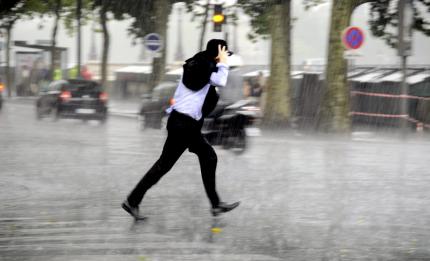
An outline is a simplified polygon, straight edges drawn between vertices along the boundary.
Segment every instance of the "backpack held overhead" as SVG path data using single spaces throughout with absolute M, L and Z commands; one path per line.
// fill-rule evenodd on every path
M 202 88 L 210 82 L 210 77 L 212 73 L 217 71 L 216 63 L 208 56 L 206 52 L 200 52 L 191 58 L 185 61 L 185 63 L 183 66 L 183 74 L 182 81 L 185 86 L 189 89 L 195 91 L 201 90 Z M 215 86 L 211 85 L 205 99 L 202 109 L 203 118 L 212 112 L 216 105 L 219 99 L 219 96 L 216 90 Z
M 210 77 L 212 73 L 217 71 L 217 69 L 215 61 L 211 61 L 210 57 L 204 52 L 200 52 L 191 58 L 185 61 L 185 63 L 183 66 L 183 77 L 182 81 L 187 88 L 196 91 L 202 89 L 205 85 L 209 83 Z

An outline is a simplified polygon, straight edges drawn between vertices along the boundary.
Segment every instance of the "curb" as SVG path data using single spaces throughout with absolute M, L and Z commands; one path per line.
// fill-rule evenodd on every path
M 112 109 L 108 107 L 108 114 L 109 116 L 120 117 L 135 119 L 139 119 L 138 118 L 139 115 L 137 111 L 126 110 L 116 109 Z M 13 97 L 10 99 L 3 99 L 4 102 L 12 101 L 24 101 L 25 103 L 30 102 L 36 101 L 37 99 L 37 97 Z
M 137 111 L 136 113 L 129 112 L 113 111 L 108 110 L 108 115 L 111 116 L 120 117 L 129 118 L 133 118 L 138 119 L 138 115 Z

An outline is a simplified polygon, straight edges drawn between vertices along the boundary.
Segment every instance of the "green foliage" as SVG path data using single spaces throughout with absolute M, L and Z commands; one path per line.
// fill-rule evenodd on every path
M 0 17 L 1 17 L 5 14 L 6 14 L 12 10 L 12 9 L 16 8 L 17 5 L 23 1 L 21 0 L 11 0 L 7 1 L 0 1 Z
M 280 1 L 268 0 L 238 0 L 238 5 L 243 9 L 245 13 L 251 17 L 251 28 L 252 26 L 251 32 L 247 35 L 250 40 L 255 42 L 259 36 L 260 37 L 267 38 L 270 32 L 269 30 L 270 20 L 270 7 Z
M 394 48 L 397 44 L 398 13 L 397 6 L 398 0 L 370 0 L 366 1 L 356 1 L 360 4 L 363 3 L 370 3 L 370 16 L 369 23 L 371 31 L 373 35 L 382 39 L 390 46 Z M 430 37 L 430 22 L 429 18 L 430 8 L 430 0 L 413 0 L 414 20 L 413 29 L 422 33 Z M 304 6 L 308 9 L 328 1 L 326 0 L 304 0 Z
M 133 22 L 128 29 L 130 35 L 131 35 L 135 38 L 143 38 L 147 33 L 153 32 L 155 24 L 158 18 L 154 14 L 155 7 L 157 4 L 157 0 L 123 0 L 121 1 L 112 1 L 111 10 L 114 14 L 115 18 L 127 16 L 133 18 Z M 193 0 L 186 0 L 182 1 L 178 0 L 170 0 L 170 6 L 177 2 L 184 2 L 187 4 L 187 8 L 191 8 L 192 4 L 198 2 Z M 171 8 L 165 11 L 170 12 Z
M 121 20 L 125 18 L 132 18 L 133 21 L 128 30 L 130 34 L 136 38 L 141 38 L 148 33 L 152 31 L 157 18 L 154 14 L 154 8 L 157 3 L 157 0 L 82 0 L 81 17 L 81 24 L 84 25 L 91 19 L 98 19 L 98 15 L 94 16 L 94 9 L 105 7 L 107 12 L 111 13 L 116 20 Z M 11 0 L 7 1 L 0 1 L 0 26 L 5 26 L 12 21 L 14 22 L 19 19 L 31 17 L 35 15 L 44 16 L 44 15 L 51 16 L 55 13 L 56 0 Z M 60 12 L 66 31 L 70 36 L 76 31 L 76 0 L 61 0 L 61 8 Z M 190 0 L 181 1 L 179 0 L 171 0 L 170 3 L 173 4 L 177 2 L 185 2 L 188 8 L 193 8 L 193 5 L 197 5 L 198 1 Z
M 204 19 L 205 15 L 205 11 L 207 7 L 207 3 L 197 1 L 187 0 L 186 3 L 187 12 L 192 13 L 192 17 L 191 21 L 195 21 L 196 17 L 198 19 Z M 229 24 L 231 24 L 235 25 L 238 20 L 238 18 L 236 12 L 235 13 L 236 8 L 234 7 L 232 8 L 225 8 L 223 12 Z M 209 9 L 210 9 L 214 6 L 213 5 L 209 5 Z
M 327 0 L 303 0 L 303 4 L 304 4 L 306 10 L 308 10 L 313 7 L 317 6 L 324 3 L 327 3 Z
M 370 18 L 369 22 L 372 34 L 385 40 L 386 43 L 392 47 L 397 46 L 397 34 L 398 22 L 397 1 L 391 0 L 376 0 L 378 1 L 371 1 Z M 414 20 L 413 29 L 421 32 L 430 37 L 430 22 L 428 19 L 428 13 L 430 13 L 430 0 L 415 0 L 413 3 Z M 427 19 L 425 18 L 425 14 L 427 14 Z
M 186 4 L 186 8 L 189 13 L 192 13 L 192 16 L 191 21 L 195 21 L 196 17 L 198 19 L 204 19 L 205 15 L 205 11 L 207 7 L 207 4 L 205 3 L 195 2 L 194 4 L 192 1 L 188 1 Z
M 12 26 L 17 20 L 25 18 L 30 18 L 44 11 L 44 5 L 38 0 L 28 0 L 24 1 L 12 1 L 7 4 L 1 3 L 0 20 L 0 27 L 6 28 Z
M 76 30 L 77 25 L 76 22 L 76 14 L 77 10 L 76 0 L 61 0 L 65 3 L 64 4 L 62 11 L 63 15 L 63 21 L 67 34 L 72 35 Z M 93 20 L 93 10 L 92 12 L 93 1 L 91 0 L 82 0 L 81 15 L 81 26 L 83 26 L 87 24 L 92 18 Z
M 121 1 L 113 1 L 111 6 L 111 10 L 115 10 L 113 15 L 116 17 L 122 17 L 126 15 L 134 19 L 128 30 L 130 34 L 136 38 L 140 38 L 144 36 L 148 32 L 151 30 L 151 26 L 156 18 L 153 14 L 154 5 L 156 1 L 150 0 L 125 0 Z
M 93 0 L 92 3 L 92 9 L 94 10 L 100 8 L 102 8 L 107 12 L 112 14 L 114 19 L 117 20 L 122 20 L 126 18 L 128 13 L 125 11 L 129 9 L 125 8 L 124 7 L 124 1 L 110 0 Z
M 55 15 L 57 7 L 57 0 L 20 0 L 22 1 L 10 1 L 9 7 L 12 6 L 12 7 L 6 10 L 2 2 L 0 17 L 0 21 L 3 27 L 12 22 L 14 22 L 20 19 L 30 19 L 36 16 L 51 16 Z M 60 9 L 57 11 L 61 14 L 59 15 L 64 17 L 64 22 L 66 29 L 69 34 L 72 34 L 75 27 L 74 23 L 76 16 L 76 0 L 60 0 Z M 83 0 L 83 4 L 82 13 L 83 21 L 88 20 L 90 16 L 90 8 L 92 1 L 90 0 Z M 43 24 L 39 24 L 39 28 L 43 28 Z M 15 5 L 12 5 L 13 2 L 16 2 Z

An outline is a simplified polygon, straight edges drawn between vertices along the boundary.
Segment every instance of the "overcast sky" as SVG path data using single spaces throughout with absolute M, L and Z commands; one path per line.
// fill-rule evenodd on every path
M 300 0 L 293 0 L 293 17 L 296 19 L 293 24 L 292 39 L 292 64 L 302 64 L 305 59 L 325 59 L 326 55 L 329 26 L 329 19 L 331 6 L 327 4 L 305 11 Z M 358 26 L 364 29 L 366 39 L 364 44 L 358 52 L 357 64 L 398 64 L 399 59 L 396 55 L 396 51 L 388 47 L 382 40 L 372 37 L 368 29 L 367 21 L 369 16 L 369 7 L 365 5 L 357 9 L 353 14 L 352 25 Z M 112 43 L 111 41 L 110 61 L 116 63 L 132 63 L 139 62 L 139 57 L 142 49 L 141 45 L 132 45 L 133 39 L 128 34 L 127 29 L 131 21 L 109 21 Z M 239 19 L 239 24 L 237 32 L 238 50 L 233 50 L 241 55 L 245 64 L 269 64 L 270 41 L 260 40 L 256 43 L 250 42 L 247 38 L 247 34 L 250 30 L 249 19 L 246 15 L 240 14 Z M 29 21 L 19 21 L 13 31 L 13 40 L 22 40 L 32 43 L 39 39 L 46 40 L 50 39 L 52 19 L 46 18 L 43 29 L 39 29 L 40 20 L 36 19 Z M 197 51 L 200 31 L 199 22 L 191 22 L 191 14 L 183 13 L 182 40 L 183 51 L 186 58 L 191 56 Z M 410 59 L 410 64 L 430 64 L 430 38 L 426 37 L 420 33 L 414 33 L 413 55 Z M 176 4 L 169 19 L 168 30 L 168 44 L 167 48 L 168 62 L 172 62 L 176 51 L 178 34 L 178 11 L 180 4 Z M 61 26 L 58 38 L 58 46 L 69 47 L 69 62 L 76 61 L 75 38 L 66 34 Z M 83 28 L 83 41 L 82 60 L 87 62 L 91 39 L 91 22 Z M 223 33 L 212 33 L 212 23 L 208 23 L 207 38 L 223 38 Z M 95 34 L 99 57 L 101 52 L 101 34 Z M 230 27 L 229 47 L 233 49 L 235 39 L 231 38 L 233 31 Z

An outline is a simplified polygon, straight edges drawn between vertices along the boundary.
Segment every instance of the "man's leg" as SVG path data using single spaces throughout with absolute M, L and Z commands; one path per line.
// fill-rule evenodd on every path
M 193 140 L 189 151 L 195 153 L 198 157 L 200 165 L 202 178 L 205 190 L 208 197 L 213 208 L 218 206 L 220 201 L 218 195 L 216 191 L 216 176 L 217 156 L 214 150 L 210 144 L 203 138 L 201 134 Z
M 223 202 L 221 202 L 216 191 L 216 183 L 215 179 L 217 162 L 217 156 L 213 148 L 201 134 L 200 134 L 197 139 L 194 139 L 190 147 L 190 152 L 196 153 L 199 159 L 203 182 L 204 184 L 205 190 L 210 201 L 212 206 L 211 212 L 213 216 L 217 216 L 223 213 L 228 212 L 234 209 L 239 206 L 240 202 L 235 202 L 230 204 Z
M 162 153 L 160 157 L 151 168 L 144 176 L 136 186 L 133 190 L 128 197 L 129 204 L 133 207 L 137 207 L 141 202 L 146 191 L 159 181 L 163 175 L 167 173 L 173 166 L 185 150 L 187 146 L 186 138 L 172 131 L 173 132 L 169 132 L 168 136 L 164 145 Z

